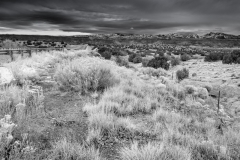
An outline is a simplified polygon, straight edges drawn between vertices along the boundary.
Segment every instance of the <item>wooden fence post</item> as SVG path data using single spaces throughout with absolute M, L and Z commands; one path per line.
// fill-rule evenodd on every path
M 220 99 L 221 91 L 219 89 L 218 100 L 218 105 L 217 103 L 218 112 L 219 114 L 220 106 Z
M 13 51 L 11 50 L 8 52 L 10 53 L 11 61 L 14 61 L 13 55 Z
M 30 48 L 29 53 L 29 57 L 32 57 L 32 50 Z

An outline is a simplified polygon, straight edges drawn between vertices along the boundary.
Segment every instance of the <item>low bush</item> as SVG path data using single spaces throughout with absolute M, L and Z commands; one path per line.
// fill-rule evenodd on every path
M 223 57 L 223 61 L 221 61 L 225 64 L 229 64 L 233 63 L 240 64 L 240 51 L 235 50 L 230 53 L 224 55 Z
M 127 50 L 126 51 L 128 55 L 134 54 L 134 52 Z
M 92 148 L 88 148 L 78 143 L 69 141 L 65 138 L 55 143 L 53 147 L 53 153 L 49 155 L 48 159 L 63 159 L 68 160 L 73 159 L 78 160 L 82 159 L 89 160 L 101 160 L 100 153 L 99 151 L 91 147 Z
M 131 62 L 133 62 L 134 58 L 138 55 L 134 53 L 130 55 L 129 56 L 128 61 Z
M 92 58 L 88 57 L 90 58 L 82 58 L 76 59 L 72 61 L 68 61 L 64 63 L 58 65 L 54 76 L 58 83 L 60 88 L 63 90 L 72 90 L 80 92 L 83 94 L 88 92 L 91 91 L 103 90 L 114 85 L 117 81 L 117 80 L 111 71 L 110 66 L 106 65 L 106 61 L 96 58 Z
M 229 53 L 223 56 L 223 58 L 222 63 L 225 64 L 229 64 L 233 63 L 233 61 L 232 57 L 230 53 Z
M 180 64 L 180 59 L 178 58 L 172 58 L 171 60 L 171 64 L 172 66 L 176 66 Z
M 205 61 L 206 62 L 213 62 L 218 61 L 222 59 L 222 54 L 216 52 L 211 52 L 209 55 L 205 56 L 204 62 Z
M 240 56 L 236 61 L 237 64 L 240 64 Z
M 98 51 L 100 54 L 108 50 L 106 47 L 102 47 L 98 49 Z
M 138 55 L 133 59 L 133 63 L 141 63 L 142 61 L 142 57 Z
M 151 67 L 156 69 L 159 68 L 163 68 L 167 70 L 168 70 L 170 65 L 167 61 L 168 61 L 166 57 L 162 56 L 158 57 L 157 57 L 149 61 L 148 65 L 146 66 Z
M 115 62 L 116 60 L 116 63 L 120 66 L 126 66 L 124 67 L 129 68 L 129 62 L 123 58 L 122 58 L 119 56 L 117 56 Z
M 121 50 L 120 52 L 119 50 L 119 55 L 122 56 L 127 56 L 128 55 L 127 51 L 123 50 Z
M 27 45 L 32 45 L 32 43 L 29 39 L 27 42 Z
M 148 64 L 150 60 L 145 58 L 143 58 L 142 61 L 142 65 L 143 67 L 147 67 Z
M 181 61 L 186 61 L 190 60 L 190 56 L 186 54 L 184 54 L 180 56 Z
M 237 63 L 237 61 L 240 57 L 240 51 L 236 50 L 235 50 L 231 52 L 232 60 L 233 58 L 233 63 Z
M 183 80 L 184 79 L 189 77 L 189 70 L 185 68 L 181 69 L 183 70 L 179 70 L 176 72 L 176 76 L 179 81 Z
M 157 56 L 162 57 L 164 56 L 164 52 L 158 51 L 156 54 Z
M 146 53 L 141 53 L 141 57 L 146 57 Z
M 106 59 L 109 59 L 107 60 L 111 59 L 112 53 L 109 51 L 103 51 L 105 52 L 100 52 L 100 55 Z
M 112 50 L 112 55 L 117 56 L 121 56 L 122 54 L 119 50 L 115 49 Z
M 112 54 L 110 50 L 109 49 L 105 47 L 102 47 L 98 49 L 99 54 L 106 59 L 111 59 Z

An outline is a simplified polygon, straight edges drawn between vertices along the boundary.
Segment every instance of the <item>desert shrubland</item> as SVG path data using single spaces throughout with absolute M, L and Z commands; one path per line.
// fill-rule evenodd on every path
M 156 58 L 149 62 L 151 67 L 137 68 L 126 68 L 122 62 L 116 62 L 93 56 L 88 51 L 65 52 L 44 53 L 40 55 L 34 55 L 30 58 L 18 60 L 7 65 L 13 71 L 16 78 L 24 82 L 3 87 L 0 91 L 0 118 L 10 114 L 16 127 L 13 131 L 13 139 L 10 146 L 3 140 L 0 146 L 0 153 L 7 153 L 13 159 L 20 157 L 24 159 L 87 159 L 92 160 L 110 159 L 133 160 L 155 160 L 159 159 L 168 160 L 174 159 L 178 160 L 223 159 L 239 159 L 239 149 L 240 143 L 239 134 L 240 130 L 239 123 L 235 121 L 230 125 L 225 125 L 221 122 L 229 118 L 227 114 L 219 113 L 208 95 L 213 87 L 207 85 L 197 86 L 177 82 L 166 70 L 169 65 L 166 58 L 162 56 Z M 55 83 L 54 90 L 42 91 L 36 81 L 44 81 L 44 76 L 51 77 Z M 184 69 L 177 72 L 177 80 L 181 81 L 189 76 L 189 70 Z M 35 70 L 36 76 L 30 69 L 25 72 L 18 70 L 22 66 L 30 67 Z M 12 147 L 8 153 L 7 147 Z M 49 100 L 50 95 L 55 98 Z M 0 125 L 0 134 L 3 129 Z M 45 106 L 48 102 L 51 105 Z M 57 100 L 56 106 L 53 104 Z M 76 95 L 77 100 L 73 99 Z

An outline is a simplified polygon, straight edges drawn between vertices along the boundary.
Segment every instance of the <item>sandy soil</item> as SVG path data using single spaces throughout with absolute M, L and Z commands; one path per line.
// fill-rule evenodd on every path
M 239 117 L 240 115 L 240 64 L 232 64 L 230 65 L 226 64 L 222 64 L 222 62 L 221 61 L 217 62 L 206 62 L 205 63 L 203 59 L 196 59 L 185 62 L 182 62 L 182 64 L 171 69 L 170 68 L 170 72 L 174 75 L 176 74 L 176 71 L 185 67 L 185 68 L 189 69 L 189 79 L 184 80 L 180 83 L 187 85 L 186 84 L 197 86 L 209 85 L 212 88 L 210 93 L 208 94 L 214 99 L 212 100 L 217 100 L 218 94 L 220 89 L 220 97 L 221 95 L 220 101 L 221 105 L 223 105 L 226 111 L 230 113 L 235 116 Z M 193 73 L 196 73 L 196 76 L 193 76 Z
M 238 64 L 234 64 L 230 65 L 226 64 L 222 64 L 222 62 L 221 61 L 217 62 L 204 62 L 204 60 L 202 59 L 195 59 L 186 62 L 182 62 L 182 65 L 175 67 L 170 70 L 170 72 L 175 72 L 180 69 L 184 67 L 189 69 L 190 77 L 191 80 L 206 82 L 208 82 L 214 85 L 224 85 L 228 84 L 229 85 L 233 85 L 237 87 L 240 83 L 240 65 Z M 195 73 L 198 75 L 194 77 L 193 78 L 192 74 Z

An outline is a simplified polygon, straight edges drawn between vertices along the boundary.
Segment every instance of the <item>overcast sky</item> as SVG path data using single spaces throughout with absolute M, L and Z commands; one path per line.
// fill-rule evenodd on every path
M 0 34 L 28 34 L 61 35 L 70 35 L 94 33 L 126 33 L 149 34 L 163 34 L 175 32 L 193 32 L 201 34 L 209 32 L 222 32 L 240 35 L 240 0 L 0 0 Z

